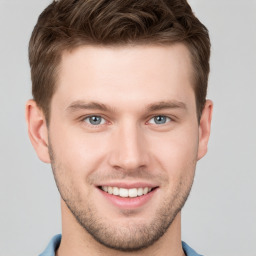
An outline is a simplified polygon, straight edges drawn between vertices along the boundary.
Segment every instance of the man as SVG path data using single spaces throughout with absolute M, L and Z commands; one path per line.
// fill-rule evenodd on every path
M 193 181 L 197 161 L 206 154 L 210 130 L 212 110 L 212 102 L 205 99 L 209 69 L 210 43 L 207 30 L 193 14 L 191 9 L 185 0 L 129 0 L 125 1 L 117 0 L 60 0 L 49 5 L 40 16 L 31 37 L 29 52 L 34 100 L 29 100 L 26 106 L 26 116 L 30 140 L 42 162 L 51 163 L 54 176 L 61 198 L 62 224 L 62 235 L 54 237 L 42 255 L 74 256 L 85 255 L 153 255 L 190 256 L 199 255 L 181 240 L 181 210 L 189 194 Z

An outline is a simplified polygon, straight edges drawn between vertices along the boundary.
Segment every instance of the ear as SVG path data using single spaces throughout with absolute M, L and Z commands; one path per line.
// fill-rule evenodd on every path
M 211 124 L 213 108 L 213 102 L 209 100 L 207 100 L 203 109 L 200 121 L 199 130 L 199 141 L 198 156 L 197 160 L 200 160 L 207 152 L 209 137 L 210 136 Z
M 48 149 L 48 130 L 46 122 L 45 117 L 42 110 L 39 108 L 34 100 L 29 100 L 26 105 L 26 120 L 28 128 L 28 132 L 30 140 L 40 160 L 46 163 L 50 163 L 50 159 Z

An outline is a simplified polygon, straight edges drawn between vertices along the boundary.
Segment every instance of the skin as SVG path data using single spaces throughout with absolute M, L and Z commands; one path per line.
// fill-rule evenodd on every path
M 192 81 L 192 65 L 188 49 L 181 43 L 169 46 L 158 46 L 152 45 L 140 46 L 105 47 L 85 46 L 63 53 L 57 85 L 57 89 L 51 101 L 51 113 L 49 127 L 46 123 L 44 115 L 33 100 L 28 101 L 26 108 L 26 116 L 30 139 L 40 159 L 52 165 L 55 180 L 61 195 L 62 223 L 62 242 L 57 252 L 57 256 L 75 255 L 168 255 L 179 256 L 184 255 L 181 245 L 181 222 L 180 211 L 186 200 L 192 185 L 197 161 L 206 154 L 210 130 L 212 110 L 212 102 L 207 100 L 199 123 L 197 118 L 195 97 Z M 107 199 L 99 188 L 100 185 L 109 185 L 118 183 L 122 187 L 137 184 L 148 184 L 156 189 L 152 193 L 149 200 L 137 207 L 119 207 Z M 102 117 L 100 125 L 93 125 L 88 117 L 93 115 Z M 162 116 L 162 123 L 155 122 L 157 117 Z M 99 108 L 99 104 L 103 104 L 107 109 Z

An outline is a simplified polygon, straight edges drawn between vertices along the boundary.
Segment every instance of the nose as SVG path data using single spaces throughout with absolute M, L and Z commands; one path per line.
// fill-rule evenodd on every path
M 112 139 L 110 147 L 111 147 L 109 159 L 109 164 L 113 167 L 111 168 L 120 169 L 124 171 L 135 171 L 148 165 L 149 157 L 148 153 L 148 149 L 145 137 L 143 133 L 143 129 L 135 125 L 129 124 L 131 125 L 124 125 L 116 129 L 114 133 Z

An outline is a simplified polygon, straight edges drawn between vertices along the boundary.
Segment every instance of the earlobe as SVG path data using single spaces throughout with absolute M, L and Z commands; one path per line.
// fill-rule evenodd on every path
M 50 163 L 50 159 L 48 149 L 48 130 L 46 122 L 45 117 L 42 110 L 39 108 L 34 100 L 29 100 L 26 105 L 26 120 L 28 128 L 28 132 L 30 140 L 40 160 L 46 163 Z
M 201 116 L 199 128 L 199 142 L 198 155 L 198 159 L 196 160 L 199 160 L 207 153 L 208 143 L 210 135 L 211 127 L 212 114 L 213 110 L 213 102 L 209 100 L 206 101 L 206 102 Z

